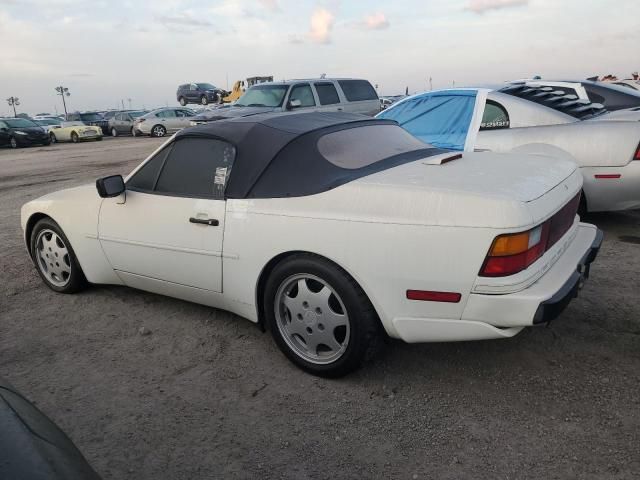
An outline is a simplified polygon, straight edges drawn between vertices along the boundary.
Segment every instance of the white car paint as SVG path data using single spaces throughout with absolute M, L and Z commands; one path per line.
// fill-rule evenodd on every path
M 576 219 L 570 229 L 552 249 L 520 274 L 498 278 L 478 277 L 478 272 L 496 235 L 527 230 L 550 218 L 581 190 L 582 178 L 573 163 L 542 156 L 465 153 L 461 159 L 439 164 L 452 155 L 445 153 L 369 175 L 320 194 L 289 198 L 206 200 L 149 194 L 129 191 L 115 198 L 100 199 L 93 185 L 59 191 L 29 202 L 21 209 L 21 222 L 27 244 L 32 223 L 44 214 L 55 220 L 66 234 L 87 279 L 93 283 L 120 284 L 225 309 L 256 322 L 259 318 L 258 279 L 269 262 L 281 255 L 297 251 L 311 252 L 337 263 L 355 279 L 371 301 L 388 335 L 409 342 L 454 341 L 510 337 L 532 323 L 540 302 L 551 298 L 576 271 L 576 266 L 595 240 L 597 229 Z M 404 294 L 409 289 L 461 292 L 459 303 L 410 301 Z M 188 216 L 219 217 L 218 229 L 187 223 Z

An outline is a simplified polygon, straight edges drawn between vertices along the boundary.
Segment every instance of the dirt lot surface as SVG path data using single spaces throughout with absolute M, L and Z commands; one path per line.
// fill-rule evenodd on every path
M 151 139 L 117 138 L 98 143 L 0 151 L 0 238 L 4 251 L 0 258 L 0 374 L 33 400 L 67 432 L 104 479 L 294 478 L 299 479 L 367 478 L 428 479 L 640 479 L 640 213 L 591 216 L 588 220 L 604 229 L 606 238 L 587 286 L 551 328 L 528 329 L 512 339 L 470 343 L 413 345 L 391 342 L 382 358 L 348 378 L 335 381 L 314 378 L 296 369 L 252 323 L 225 312 L 122 287 L 96 286 L 78 295 L 59 295 L 46 288 L 26 255 L 19 224 L 19 209 L 24 202 L 55 190 L 94 181 L 98 176 L 128 172 L 161 142 Z M 141 326 L 152 332 L 141 336 Z

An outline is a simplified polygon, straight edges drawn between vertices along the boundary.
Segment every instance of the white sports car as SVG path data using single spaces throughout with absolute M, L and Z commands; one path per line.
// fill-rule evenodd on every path
M 640 208 L 640 122 L 615 120 L 609 117 L 617 112 L 605 115 L 603 106 L 550 87 L 538 87 L 518 83 L 497 91 L 473 88 L 452 89 L 423 93 L 404 99 L 379 114 L 378 118 L 393 119 L 415 136 L 435 146 L 463 151 L 486 151 L 543 154 L 572 160 L 577 163 L 584 178 L 581 212 L 614 211 Z
M 63 190 L 29 202 L 22 207 L 21 222 L 28 251 L 44 283 L 57 292 L 72 293 L 89 283 L 125 285 L 228 310 L 270 329 L 277 344 L 292 362 L 315 375 L 340 376 L 354 369 L 373 352 L 383 334 L 410 342 L 430 342 L 508 338 L 530 325 L 545 324 L 557 316 L 578 291 L 599 248 L 602 234 L 595 226 L 581 223 L 576 215 L 583 178 L 573 163 L 542 157 L 488 153 L 455 154 L 425 145 L 392 122 L 343 113 L 303 113 L 299 114 L 267 114 L 214 122 L 178 132 L 124 179 L 118 175 L 102 178 L 92 185 Z
M 99 141 L 102 140 L 102 129 L 97 126 L 92 126 L 86 125 L 81 121 L 65 121 L 60 124 L 60 126 L 52 128 L 49 132 L 52 143 L 63 142 L 70 142 L 77 143 L 82 141 L 95 140 Z

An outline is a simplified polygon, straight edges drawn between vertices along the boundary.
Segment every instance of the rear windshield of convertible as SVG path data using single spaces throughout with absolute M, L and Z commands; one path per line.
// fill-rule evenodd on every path
M 414 137 L 403 129 L 395 125 L 372 125 L 358 128 L 352 128 L 329 133 L 323 136 L 318 140 L 317 145 L 320 154 L 327 160 L 338 167 L 346 169 L 356 169 L 364 167 L 390 157 L 419 149 L 425 148 L 426 144 Z

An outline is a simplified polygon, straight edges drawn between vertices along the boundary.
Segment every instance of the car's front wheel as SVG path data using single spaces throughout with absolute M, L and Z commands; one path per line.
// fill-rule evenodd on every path
M 49 218 L 44 218 L 37 223 L 33 229 L 30 241 L 30 250 L 39 274 L 47 286 L 56 292 L 65 293 L 74 293 L 86 287 L 87 282 L 70 243 L 57 223 Z
M 11 137 L 10 140 L 10 146 L 13 150 L 14 149 L 18 148 L 19 144 L 18 146 L 17 140 L 13 137 Z
M 206 96 L 204 95 L 202 95 L 201 98 L 201 103 L 202 105 L 206 105 L 208 104 L 208 100 Z
M 70 138 L 73 143 L 78 143 L 79 141 L 79 137 L 77 133 L 76 132 L 72 132 Z
M 157 125 L 152 128 L 151 132 L 151 136 L 156 137 L 162 137 L 166 135 L 166 128 L 161 125 Z
M 276 266 L 267 280 L 264 298 L 264 309 L 266 323 L 279 347 L 292 362 L 309 373 L 325 377 L 340 377 L 360 367 L 363 362 L 373 356 L 380 344 L 381 329 L 375 310 L 361 288 L 344 270 L 321 258 L 311 255 L 300 254 L 288 258 Z
M 55 134 L 51 133 L 50 135 L 50 139 L 52 144 L 56 143 L 57 141 Z

